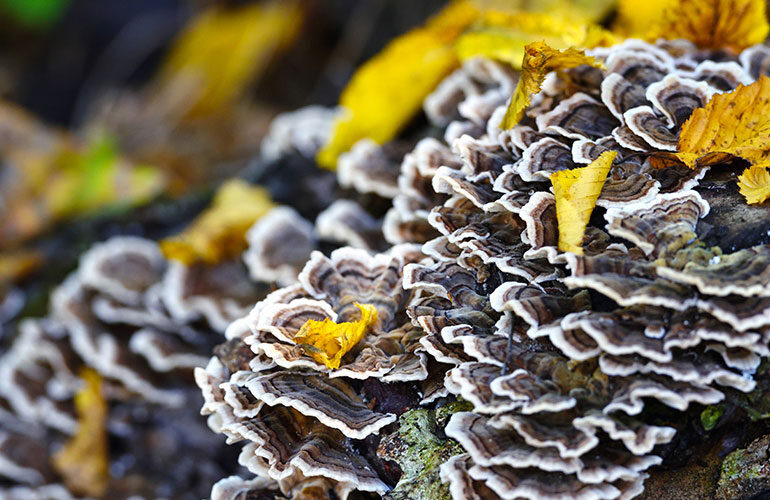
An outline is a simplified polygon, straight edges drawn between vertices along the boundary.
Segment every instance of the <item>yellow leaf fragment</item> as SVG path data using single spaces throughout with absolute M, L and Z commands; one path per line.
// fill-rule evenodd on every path
M 617 151 L 606 151 L 586 167 L 559 171 L 550 176 L 554 191 L 559 234 L 558 243 L 558 250 L 582 254 L 582 240 L 593 209 L 600 194 L 609 171 L 616 156 Z
M 682 127 L 678 143 L 678 152 L 664 155 L 669 158 L 675 158 L 693 168 L 699 165 L 708 165 L 723 161 L 731 156 L 741 157 L 751 162 L 764 161 L 770 148 L 770 78 L 762 76 L 755 82 L 746 86 L 740 86 L 733 91 L 728 93 L 715 95 L 704 107 L 695 109 L 690 117 Z
M 595 24 L 586 24 L 586 30 L 583 41 L 578 44 L 579 45 L 586 48 L 607 47 L 620 43 L 623 39 L 622 37 Z
M 677 0 L 618 0 L 616 20 L 613 25 L 613 32 L 623 36 L 637 38 L 647 38 L 651 36 L 651 30 L 653 26 L 657 26 L 662 19 L 663 13 L 667 6 L 677 2 Z M 663 38 L 670 38 L 667 35 Z
M 63 218 L 80 216 L 88 213 L 143 203 L 162 191 L 166 185 L 166 176 L 157 168 L 132 163 L 120 155 L 113 141 L 107 136 L 92 136 L 83 142 L 73 135 L 46 126 L 24 111 L 4 101 L 0 101 L 0 154 L 3 164 L 5 182 L 0 183 L 0 194 L 3 216 L 0 220 L 0 248 L 9 248 L 38 235 Z
M 700 48 L 711 49 L 720 49 L 729 48 L 736 52 L 764 41 L 770 29 L 765 13 L 765 0 L 674 0 L 663 10 L 661 21 L 655 24 L 648 38 L 652 40 L 659 38 L 672 39 L 684 38 L 691 41 Z M 646 1 L 632 2 L 637 5 L 639 12 L 647 12 Z
M 52 458 L 53 467 L 63 476 L 65 485 L 76 494 L 97 497 L 103 496 L 109 482 L 109 467 L 106 426 L 108 407 L 101 389 L 102 382 L 99 374 L 90 368 L 84 368 L 80 374 L 86 385 L 75 395 L 74 402 L 79 424 L 77 432 Z
M 291 0 L 255 2 L 240 7 L 225 7 L 216 5 L 204 11 L 188 25 L 176 41 L 159 75 L 160 92 L 176 96 L 162 101 L 179 103 L 181 113 L 188 116 L 207 114 L 222 108 L 240 95 L 244 88 L 264 71 L 270 61 L 296 38 L 303 18 L 299 2 Z
M 360 139 L 369 138 L 379 143 L 383 143 L 393 138 L 421 108 L 423 100 L 438 84 L 443 78 L 459 64 L 453 48 L 453 43 L 460 33 L 477 18 L 479 11 L 467 1 L 457 1 L 451 3 L 422 27 L 414 29 L 390 42 L 382 51 L 359 68 L 341 94 L 340 105 L 344 110 L 343 114 L 335 121 L 331 136 L 316 158 L 319 164 L 326 168 L 335 169 L 338 156 L 347 151 Z
M 94 137 L 84 149 L 64 149 L 53 160 L 60 175 L 53 175 L 46 179 L 48 195 L 45 200 L 49 210 L 56 218 L 68 217 L 93 211 L 111 204 L 122 204 L 124 198 L 131 200 L 131 204 L 144 203 L 161 191 L 165 183 L 164 175 L 156 168 L 144 165 L 133 165 L 120 156 L 113 141 L 108 136 Z
M 527 107 L 530 103 L 532 95 L 539 92 L 546 75 L 555 70 L 571 68 L 587 64 L 599 68 L 604 68 L 603 64 L 592 57 L 586 55 L 583 50 L 572 47 L 561 50 L 554 49 L 543 42 L 535 42 L 526 45 L 522 65 L 522 72 L 518 84 L 502 122 L 501 127 L 505 129 L 513 128 L 521 119 Z
M 253 186 L 239 179 L 233 179 L 222 185 L 215 195 L 210 207 L 200 215 L 180 234 L 167 238 L 161 242 L 161 249 L 167 258 L 180 261 L 188 265 L 200 260 L 210 263 L 214 263 L 239 254 L 246 247 L 245 234 L 253 224 L 275 206 L 267 190 L 258 186 Z
M 593 22 L 600 21 L 614 6 L 616 0 L 539 0 L 535 2 L 531 0 L 472 0 L 479 9 L 487 11 L 514 12 L 525 12 L 545 13 L 571 19 L 576 22 L 583 21 L 589 21 Z
M 770 173 L 767 168 L 770 167 L 770 159 L 761 163 L 753 165 L 745 170 L 738 178 L 738 185 L 740 192 L 746 199 L 747 203 L 752 204 L 757 204 L 762 203 L 770 197 Z
M 572 18 L 558 16 L 551 13 L 533 13 L 527 12 L 509 13 L 497 11 L 485 12 L 478 24 L 458 38 L 456 45 L 456 51 L 461 60 L 479 56 L 483 56 L 509 63 L 515 68 L 521 68 L 526 46 L 532 42 L 541 41 L 554 49 L 563 49 L 573 46 L 592 47 L 600 45 L 611 45 L 615 40 L 611 33 L 594 24 L 576 21 Z
M 361 313 L 361 319 L 354 322 L 336 323 L 328 318 L 322 321 L 309 320 L 305 323 L 294 337 L 293 341 L 306 349 L 307 353 L 317 361 L 332 369 L 339 368 L 342 357 L 364 338 L 369 327 L 377 321 L 378 314 L 375 306 L 368 304 L 356 304 Z
M 6 287 L 12 284 L 33 272 L 41 266 L 44 258 L 42 254 L 34 250 L 23 249 L 0 252 L 0 301 L 2 301 L 2 293 Z

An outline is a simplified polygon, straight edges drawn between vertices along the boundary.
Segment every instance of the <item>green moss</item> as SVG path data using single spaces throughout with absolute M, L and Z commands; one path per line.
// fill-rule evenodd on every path
M 732 481 L 743 478 L 755 478 L 759 477 L 758 468 L 755 466 L 746 466 L 745 450 L 737 450 L 737 451 L 728 455 L 723 462 L 721 472 L 721 477 L 728 481 Z
M 459 444 L 452 439 L 443 439 L 438 435 L 437 412 L 425 409 L 415 409 L 404 413 L 399 419 L 399 428 L 397 432 L 386 437 L 381 442 L 378 453 L 381 457 L 397 462 L 402 470 L 402 476 L 395 488 L 384 497 L 395 500 L 450 500 L 448 486 L 442 483 L 439 476 L 439 468 L 449 457 L 464 452 Z M 443 411 L 441 416 L 446 416 L 456 405 Z
M 702 411 L 700 416 L 702 425 L 705 430 L 709 431 L 713 429 L 716 425 L 718 421 L 724 413 L 725 409 L 723 405 L 713 405 L 706 408 Z
M 720 499 L 747 498 L 761 491 L 767 490 L 770 485 L 770 464 L 767 460 L 767 450 L 770 446 L 770 434 L 756 440 L 744 449 L 738 449 L 726 456 L 722 463 L 715 498 Z
M 463 411 L 473 411 L 473 404 L 458 397 L 458 399 L 436 409 L 435 412 L 435 419 L 438 426 L 443 429 L 446 425 L 450 417 L 455 413 Z

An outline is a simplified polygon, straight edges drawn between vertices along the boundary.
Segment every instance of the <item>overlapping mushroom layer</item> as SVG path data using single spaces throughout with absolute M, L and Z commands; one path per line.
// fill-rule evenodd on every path
M 135 474 L 133 467 L 149 467 L 188 446 L 187 458 L 177 461 L 176 469 L 168 474 L 205 474 L 217 474 L 216 457 L 207 458 L 212 446 L 204 427 L 186 415 L 182 408 L 199 400 L 191 379 L 192 367 L 206 365 L 206 354 L 222 339 L 221 331 L 265 292 L 249 280 L 246 267 L 236 260 L 213 265 L 196 264 L 188 267 L 165 259 L 154 241 L 133 237 L 115 237 L 94 246 L 82 256 L 79 267 L 53 293 L 47 318 L 22 320 L 12 346 L 0 359 L 0 475 L 14 483 L 34 486 L 49 485 L 62 480 L 50 464 L 50 456 L 80 430 L 72 399 L 83 389 L 82 369 L 94 370 L 102 381 L 102 395 L 110 406 L 107 424 L 115 446 L 116 476 L 111 492 L 118 490 L 153 495 L 151 488 L 171 484 L 169 493 L 178 497 L 189 486 L 173 479 L 133 479 L 121 484 L 121 474 Z M 127 466 L 120 463 L 122 453 L 137 460 Z M 151 438 L 160 431 L 166 436 L 163 441 Z M 44 494 L 59 495 L 53 485 Z M 11 496 L 16 490 L 3 491 Z
M 656 170 L 650 160 L 658 153 L 676 150 L 679 131 L 690 114 L 716 94 L 753 82 L 770 62 L 769 49 L 753 46 L 738 57 L 701 51 L 685 41 L 629 42 L 592 51 L 607 70 L 584 66 L 549 75 L 519 124 L 509 131 L 499 128 L 516 75 L 496 63 L 475 59 L 446 79 L 424 103 L 428 119 L 445 130 L 444 141 L 426 137 L 404 156 L 397 171 L 399 147 L 362 141 L 340 159 L 339 184 L 393 200 L 381 226 L 385 241 L 400 245 L 381 255 L 343 247 L 328 258 L 315 252 L 299 276 L 300 284 L 277 290 L 227 329 L 229 341 L 196 377 L 206 400 L 203 411 L 213 429 L 245 444 L 239 461 L 260 478 L 253 483 L 232 477 L 217 484 L 215 498 L 233 498 L 241 492 L 274 489 L 296 498 L 306 486 L 344 499 L 353 489 L 381 493 L 389 489 L 371 463 L 353 444 L 386 428 L 396 418 L 367 397 L 367 382 L 407 381 L 421 388 L 420 405 L 433 405 L 460 396 L 474 408 L 453 415 L 444 431 L 466 450 L 442 465 L 441 474 L 453 498 L 612 499 L 638 496 L 649 468 L 662 462 L 654 448 L 675 438 L 676 423 L 648 407 L 669 407 L 672 413 L 722 401 L 725 388 L 748 392 L 756 385 L 752 377 L 762 357 L 770 354 L 770 247 L 758 246 L 725 253 L 700 242 L 699 221 L 710 212 L 707 190 L 698 189 L 708 170 L 674 166 Z M 582 241 L 583 255 L 559 252 L 556 201 L 549 182 L 553 173 L 586 166 L 607 150 L 618 152 Z M 361 320 L 360 303 L 375 306 L 379 321 L 334 369 L 326 365 L 304 333 L 307 324 L 352 324 Z M 364 237 L 339 238 L 362 248 L 375 248 Z M 347 232 L 328 224 L 331 232 L 364 235 L 365 223 Z M 421 253 L 402 244 L 421 244 Z
M 316 251 L 299 275 L 299 284 L 277 290 L 258 303 L 247 316 L 231 324 L 226 333 L 230 341 L 220 348 L 205 369 L 196 368 L 195 377 L 206 398 L 202 413 L 208 414 L 211 428 L 228 436 L 228 442 L 245 441 L 239 462 L 255 474 L 275 481 L 285 495 L 304 498 L 298 491 L 310 484 L 322 484 L 342 499 L 354 490 L 383 493 L 389 489 L 366 458 L 354 452 L 354 440 L 363 440 L 396 420 L 396 414 L 380 410 L 367 396 L 371 384 L 424 381 L 428 375 L 427 356 L 419 341 L 424 332 L 410 322 L 405 309 L 414 293 L 401 287 L 403 266 L 424 257 L 415 246 L 401 245 L 386 253 L 372 255 L 363 250 L 340 248 L 327 257 Z M 338 368 L 329 368 L 313 354 L 324 345 L 309 345 L 300 333 L 308 323 L 344 326 L 361 320 L 363 305 L 376 310 L 376 320 L 367 326 L 362 339 L 343 355 Z
M 644 470 L 660 462 L 652 448 L 673 439 L 675 428 L 648 419 L 644 403 L 652 399 L 679 411 L 693 403 L 710 404 L 723 400 L 722 386 L 748 392 L 755 386 L 751 375 L 768 351 L 767 276 L 767 245 L 727 254 L 698 242 L 697 221 L 708 213 L 709 205 L 694 188 L 707 172 L 677 167 L 656 171 L 648 161 L 655 152 L 675 150 L 679 129 L 694 108 L 702 106 L 714 94 L 755 80 L 764 48 L 752 48 L 735 60 L 714 60 L 685 43 L 649 45 L 635 40 L 609 49 L 596 49 L 593 54 L 605 62 L 607 71 L 584 67 L 550 75 L 520 124 L 508 132 L 495 128 L 505 110 L 500 106 L 477 132 L 454 139 L 448 160 L 436 160 L 431 188 L 446 200 L 430 210 L 427 220 L 440 235 L 422 246 L 436 262 L 409 265 L 405 270 L 404 287 L 422 292 L 409 306 L 410 316 L 428 332 L 420 342 L 438 362 L 455 365 L 446 374 L 445 389 L 473 403 L 475 411 L 453 415 L 445 433 L 461 442 L 467 453 L 451 460 L 441 470 L 455 498 L 632 498 L 643 490 Z M 551 173 L 589 163 L 607 149 L 618 152 L 583 242 L 584 255 L 564 254 L 557 250 L 558 228 L 549 181 Z

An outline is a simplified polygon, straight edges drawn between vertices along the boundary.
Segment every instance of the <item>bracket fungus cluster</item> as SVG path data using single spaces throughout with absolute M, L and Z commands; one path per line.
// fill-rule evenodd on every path
M 383 494 L 389 489 L 366 458 L 353 453 L 352 440 L 362 440 L 395 421 L 396 415 L 368 404 L 373 385 L 403 382 L 425 383 L 428 376 L 428 357 L 419 341 L 422 333 L 406 314 L 405 306 L 413 297 L 413 293 L 403 288 L 401 278 L 404 266 L 422 257 L 417 246 L 395 246 L 387 253 L 372 255 L 362 250 L 343 248 L 336 250 L 328 257 L 316 251 L 299 275 L 299 283 L 272 292 L 246 316 L 231 324 L 226 334 L 230 341 L 230 348 L 212 358 L 206 368 L 197 368 L 194 374 L 206 400 L 202 412 L 209 415 L 209 426 L 227 436 L 230 442 L 245 442 L 238 461 L 253 473 L 273 480 L 283 492 L 296 498 L 305 498 L 303 490 L 322 482 L 343 499 L 355 489 Z
M 218 485 L 216 498 L 238 498 L 239 492 L 273 488 L 292 498 L 305 498 L 301 490 L 323 483 L 341 499 L 355 489 L 383 494 L 390 488 L 381 469 L 364 450 L 367 438 L 391 430 L 396 415 L 377 410 L 379 401 L 369 399 L 367 380 L 410 382 L 426 407 L 461 397 L 472 407 L 452 415 L 443 431 L 463 449 L 440 467 L 451 498 L 612 499 L 639 496 L 650 469 L 662 462 L 655 448 L 673 441 L 677 422 L 649 410 L 650 405 L 675 412 L 722 401 L 729 390 L 749 392 L 756 386 L 752 374 L 770 350 L 768 245 L 726 250 L 705 243 L 701 221 L 710 213 L 709 194 L 698 186 L 708 180 L 709 166 L 657 168 L 662 154 L 675 150 L 686 119 L 713 97 L 758 80 L 768 52 L 753 46 L 737 56 L 701 50 L 687 41 L 648 43 L 633 39 L 613 47 L 589 50 L 597 67 L 583 65 L 548 74 L 515 127 L 501 128 L 516 75 L 498 63 L 474 58 L 444 80 L 425 101 L 426 116 L 445 131 L 444 141 L 428 137 L 417 142 L 394 173 L 394 146 L 362 141 L 340 159 L 340 183 L 393 200 L 381 229 L 392 250 L 375 256 L 343 247 L 326 257 L 314 252 L 295 284 L 272 293 L 228 329 L 233 347 L 196 370 L 211 428 L 244 445 L 239 461 L 260 479 L 253 488 L 230 477 Z M 359 342 L 329 363 L 330 349 L 350 348 L 345 338 L 318 338 L 349 333 L 356 326 L 365 330 Z M 377 320 L 365 321 L 367 306 L 377 311 Z
M 649 164 L 656 152 L 675 149 L 680 127 L 695 108 L 702 107 L 712 95 L 749 83 L 758 76 L 747 63 L 760 48 L 751 48 L 734 60 L 711 61 L 705 53 L 683 43 L 675 53 L 665 44 L 631 42 L 590 52 L 605 64 L 606 70 L 582 67 L 551 76 L 526 112 L 526 118 L 511 130 L 460 139 L 453 144 L 458 153 L 469 144 L 497 161 L 495 169 L 481 168 L 481 162 L 466 163 L 445 185 L 451 199 L 431 212 L 431 223 L 443 236 L 425 245 L 440 262 L 406 269 L 405 285 L 427 292 L 409 310 L 430 335 L 423 341 L 437 360 L 456 365 L 446 375 L 447 390 L 473 403 L 475 411 L 453 415 L 446 434 L 458 440 L 467 452 L 444 465 L 441 472 L 455 498 L 631 498 L 642 491 L 646 469 L 661 462 L 653 448 L 674 438 L 675 428 L 657 423 L 643 411 L 651 399 L 682 412 L 694 403 L 713 404 L 724 399 L 723 387 L 748 392 L 756 385 L 751 376 L 768 348 L 766 244 L 728 254 L 699 242 L 698 221 L 709 212 L 709 204 L 695 189 L 706 169 L 657 170 Z M 559 197 L 555 172 L 579 170 L 582 163 L 594 165 L 607 150 L 617 154 L 605 182 L 599 184 L 597 206 L 604 208 L 604 220 L 593 218 L 571 252 L 560 253 L 574 221 L 559 212 L 559 199 L 549 192 L 549 177 Z
M 770 49 L 765 45 L 651 37 L 619 41 L 597 24 L 572 35 L 589 49 L 535 41 L 495 45 L 495 58 L 457 56 L 453 43 L 462 32 L 480 36 L 463 40 L 467 52 L 496 24 L 460 0 L 385 51 L 387 57 L 409 57 L 405 69 L 433 52 L 436 75 L 394 70 L 395 80 L 414 81 L 428 122 L 397 136 L 419 99 L 409 93 L 388 124 L 359 123 L 365 113 L 313 106 L 276 117 L 263 142 L 257 170 L 281 168 L 294 160 L 338 169 L 279 189 L 256 173 L 258 187 L 239 179 L 225 183 L 205 212 L 185 231 L 162 241 L 119 235 L 90 247 L 73 273 L 53 290 L 46 317 L 22 320 L 0 357 L 0 499 L 184 498 L 209 494 L 212 500 L 277 499 L 614 500 L 636 498 L 702 408 L 738 400 L 761 386 L 760 364 L 770 356 L 770 233 L 752 231 L 747 217 L 769 217 L 770 179 L 765 158 L 770 131 Z M 387 61 L 380 59 L 362 69 L 342 100 L 353 108 L 367 99 L 357 94 Z M 316 182 L 327 203 L 299 203 L 305 183 Z M 184 456 L 172 471 L 152 471 L 155 456 Z M 739 124 L 718 127 L 720 111 Z M 424 46 L 411 53 L 408 40 L 421 40 Z
M 23 320 L 11 348 L 0 357 L 0 416 L 3 425 L 0 434 L 0 476 L 24 486 L 2 492 L 9 497 L 72 498 L 59 493 L 70 491 L 80 495 L 120 497 L 138 494 L 154 497 L 168 494 L 182 499 L 196 488 L 187 479 L 198 475 L 203 496 L 217 474 L 228 473 L 216 463 L 225 451 L 186 408 L 199 405 L 200 393 L 194 388 L 192 368 L 204 365 L 212 348 L 221 341 L 229 324 L 250 310 L 250 305 L 266 295 L 266 285 L 250 280 L 248 267 L 238 258 L 226 259 L 215 264 L 198 261 L 188 264 L 165 258 L 157 242 L 137 237 L 117 236 L 92 246 L 81 258 L 79 266 L 52 294 L 48 317 Z M 98 397 L 111 408 L 103 424 L 117 450 L 111 450 L 109 465 L 106 454 L 97 445 L 106 443 L 80 411 L 77 404 L 89 372 L 102 381 Z M 89 462 L 89 456 L 103 460 L 107 470 L 71 473 L 69 467 Z M 179 452 L 186 455 L 171 472 L 151 469 Z M 277 269 L 284 269 L 298 258 L 279 252 L 285 260 L 271 260 Z M 135 476 L 172 475 L 145 485 Z M 75 445 L 82 433 L 94 435 L 91 444 Z M 246 255 L 264 254 L 266 249 L 247 249 Z M 85 408 L 85 415 L 93 415 L 94 408 Z M 62 479 L 68 489 L 56 485 Z

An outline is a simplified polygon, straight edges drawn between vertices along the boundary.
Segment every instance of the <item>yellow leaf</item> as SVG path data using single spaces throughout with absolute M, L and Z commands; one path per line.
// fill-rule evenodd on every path
M 443 78 L 459 64 L 453 48 L 453 43 L 460 33 L 477 18 L 479 11 L 467 1 L 456 1 L 449 5 L 424 26 L 413 30 L 391 41 L 382 51 L 359 68 L 341 94 L 340 105 L 345 111 L 335 122 L 331 136 L 317 156 L 318 163 L 323 167 L 333 169 L 340 154 L 346 152 L 360 139 L 369 138 L 379 143 L 383 143 L 393 138 L 421 108 L 423 100 L 438 84 Z
M 525 12 L 545 13 L 571 19 L 576 22 L 584 21 L 597 22 L 606 16 L 615 4 L 615 0 L 539 0 L 535 2 L 531 0 L 473 0 L 474 4 L 480 9 L 487 11 L 512 12 Z
M 283 0 L 267 2 L 255 2 L 237 7 L 225 7 L 216 5 L 204 11 L 188 25 L 176 41 L 159 75 L 161 92 L 179 96 L 164 102 L 178 102 L 184 109 L 182 113 L 187 116 L 208 114 L 223 107 L 239 96 L 247 85 L 263 72 L 270 61 L 296 38 L 302 22 L 302 11 L 298 1 Z
M 659 38 L 674 39 L 683 38 L 691 41 L 700 48 L 711 49 L 720 49 L 729 48 L 736 52 L 764 41 L 770 29 L 765 13 L 765 0 L 673 0 L 662 13 L 662 20 L 654 26 L 649 38 L 653 40 Z M 646 11 L 646 7 L 639 7 L 640 12 Z M 647 2 L 637 1 L 637 5 Z
M 131 163 L 121 156 L 108 136 L 88 138 L 84 144 L 74 136 L 46 126 L 24 111 L 0 100 L 0 156 L 3 162 L 4 176 L 9 182 L 0 182 L 0 194 L 3 216 L 0 220 L 0 248 L 9 248 L 38 235 L 62 219 L 146 202 L 166 187 L 166 176 L 156 168 Z
M 115 145 L 108 136 L 94 138 L 84 150 L 68 148 L 60 152 L 54 160 L 58 175 L 49 176 L 45 182 L 48 194 L 45 199 L 48 208 L 55 218 L 69 217 L 93 211 L 111 204 L 121 204 L 123 199 L 130 200 L 130 204 L 137 204 L 145 202 L 161 191 L 165 184 L 164 176 L 155 168 L 143 165 L 133 165 L 120 156 Z
M 646 38 L 650 36 L 652 27 L 657 26 L 661 21 L 665 8 L 673 3 L 677 0 L 619 0 L 617 7 L 617 14 L 615 23 L 613 25 L 613 31 L 618 34 L 623 36 L 637 38 Z M 671 38 L 665 35 L 664 38 Z
M 593 209 L 600 194 L 608 173 L 617 154 L 617 151 L 606 151 L 586 167 L 559 171 L 551 175 L 551 180 L 554 190 L 559 235 L 558 242 L 559 250 L 579 254 L 583 253 L 581 246 L 584 233 Z
M 689 118 L 682 127 L 678 143 L 678 153 L 660 153 L 660 157 L 678 160 L 693 168 L 699 165 L 707 165 L 721 162 L 733 156 L 741 157 L 752 162 L 764 160 L 770 147 L 770 78 L 761 75 L 758 80 L 750 85 L 740 86 L 733 91 L 728 93 L 715 95 L 704 107 L 695 109 Z
M 622 37 L 595 24 L 589 24 L 586 28 L 586 32 L 583 40 L 579 45 L 586 48 L 607 47 L 620 43 L 622 41 Z
M 258 186 L 252 186 L 240 179 L 233 179 L 222 185 L 217 192 L 210 207 L 200 215 L 181 233 L 161 241 L 161 248 L 165 256 L 170 259 L 178 260 L 188 265 L 198 260 L 214 263 L 239 254 L 246 246 L 245 233 L 255 222 L 275 206 L 267 190 Z
M 108 408 L 102 392 L 100 374 L 89 368 L 84 368 L 80 374 L 86 385 L 75 395 L 74 402 L 78 417 L 79 426 L 77 432 L 52 458 L 53 467 L 63 476 L 65 485 L 76 494 L 97 497 L 103 495 L 109 483 L 109 467 L 106 424 Z
M 368 304 L 356 304 L 361 312 L 361 320 L 354 322 L 336 323 L 328 318 L 322 321 L 309 320 L 305 323 L 294 337 L 294 342 L 305 348 L 308 353 L 317 361 L 332 369 L 339 368 L 342 357 L 364 338 L 369 327 L 377 321 L 378 312 L 375 306 Z
M 745 170 L 739 177 L 738 184 L 740 192 L 746 199 L 747 203 L 752 204 L 756 204 L 761 203 L 770 198 L 770 172 L 768 172 L 768 166 L 770 166 L 770 161 L 767 160 L 761 163 L 753 165 Z
M 515 13 L 508 13 L 497 11 L 491 11 L 484 14 L 479 22 L 472 29 L 460 36 L 456 44 L 457 55 L 463 60 L 479 56 L 483 56 L 506 62 L 519 69 L 525 54 L 525 46 L 533 42 L 540 41 L 555 49 L 564 49 L 571 46 L 594 47 L 600 45 L 611 45 L 615 40 L 611 33 L 594 24 L 579 22 L 573 19 L 552 14 L 523 12 Z
M 29 250 L 23 249 L 0 253 L 0 301 L 2 301 L 2 293 L 6 287 L 12 284 L 33 272 L 41 266 L 43 262 L 43 255 L 34 250 Z
M 522 74 L 502 122 L 501 127 L 505 129 L 513 128 L 521 119 L 527 107 L 531 101 L 531 96 L 540 91 L 543 81 L 548 73 L 555 70 L 571 68 L 587 64 L 599 68 L 604 68 L 603 64 L 592 57 L 586 56 L 584 51 L 572 47 L 562 50 L 555 49 L 542 42 L 534 42 L 526 46 L 522 64 Z

